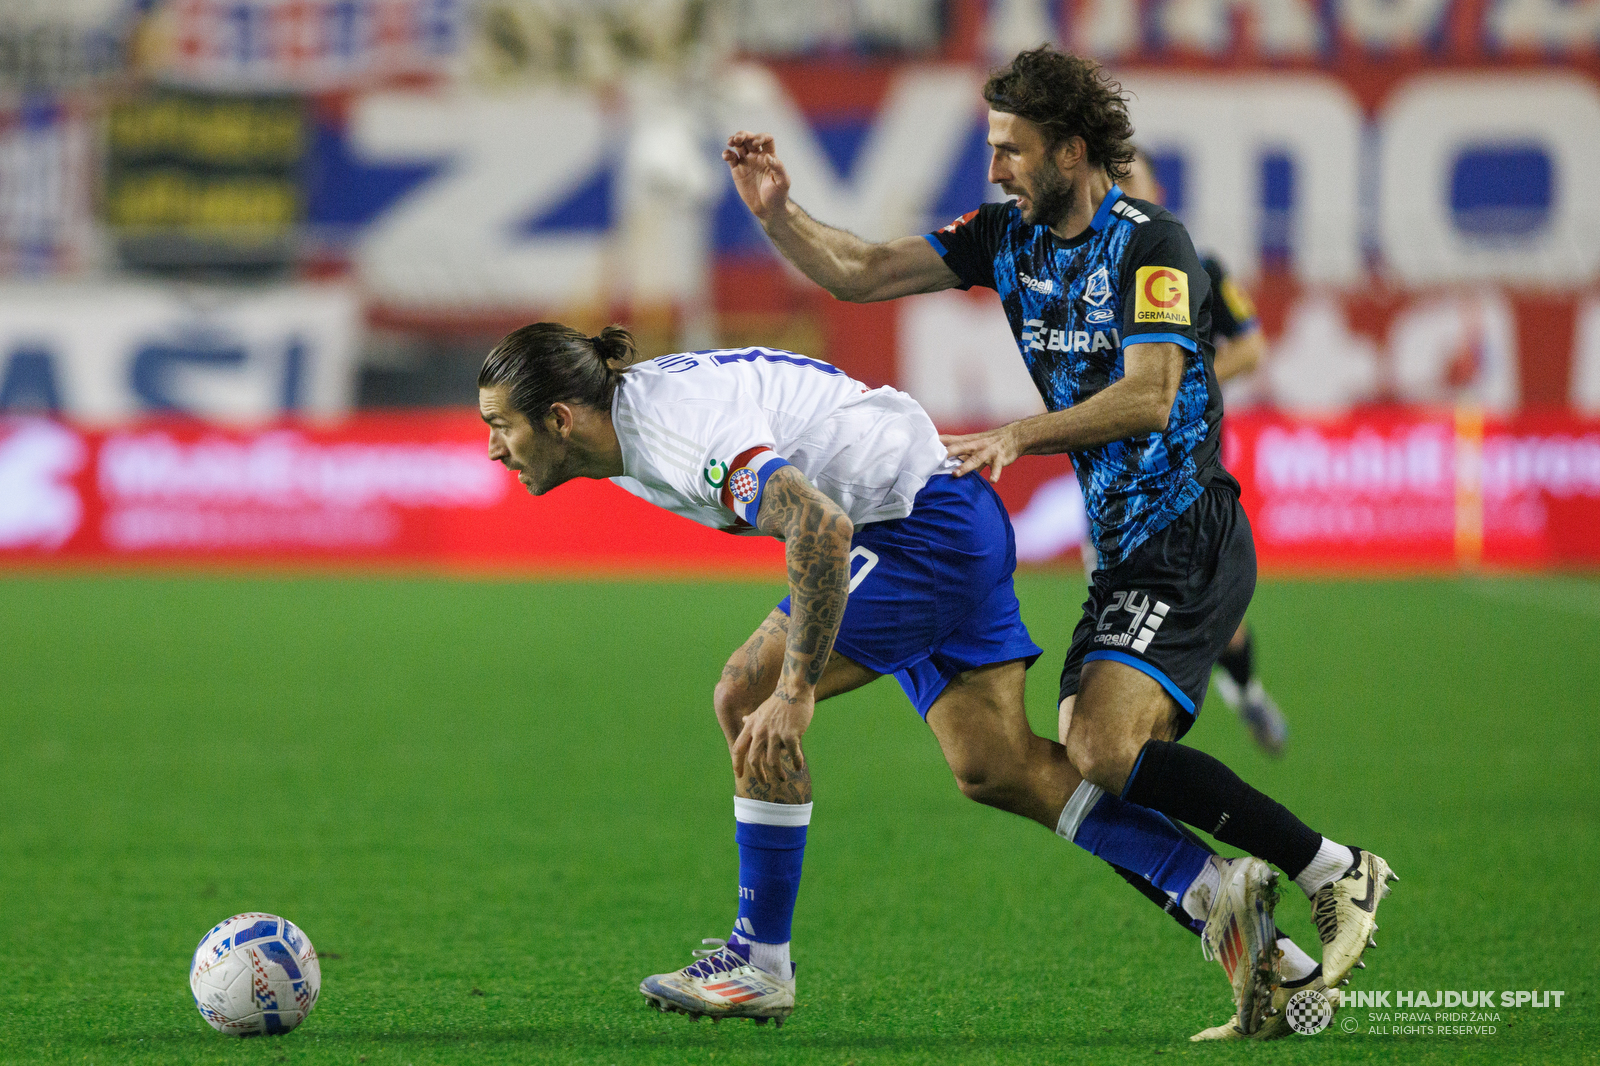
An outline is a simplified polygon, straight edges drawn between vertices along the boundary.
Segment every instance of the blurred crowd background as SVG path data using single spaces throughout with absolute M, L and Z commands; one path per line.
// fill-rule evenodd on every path
M 0 415 L 11 416 L 0 433 L 0 548 L 27 556 L 133 550 L 364 550 L 407 523 L 288 519 L 265 487 L 219 519 L 200 488 L 296 466 L 340 417 L 472 404 L 481 355 L 508 329 L 534 319 L 630 324 L 649 353 L 763 342 L 832 360 L 866 382 L 908 388 L 945 428 L 975 428 L 1039 408 L 993 294 L 953 292 L 865 307 L 837 303 L 779 260 L 734 194 L 717 148 L 737 128 L 774 132 L 799 202 L 820 219 L 877 239 L 930 230 L 1000 194 L 985 182 L 985 73 L 1043 40 L 1100 58 L 1129 91 L 1139 143 L 1201 250 L 1217 254 L 1254 298 L 1270 349 L 1262 370 L 1228 387 L 1230 465 L 1243 473 L 1266 562 L 1410 565 L 1600 563 L 1600 305 L 1600 3 L 1595 0 L 5 0 L 0 5 Z M 438 474 L 422 488 L 368 487 L 386 507 L 420 507 L 461 480 L 419 451 L 406 465 Z M 1018 517 L 1062 467 L 1042 464 L 1008 491 Z M 225 439 L 233 467 L 193 450 Z M 261 436 L 247 426 L 292 424 L 299 436 Z M 117 519 L 132 499 L 146 520 Z

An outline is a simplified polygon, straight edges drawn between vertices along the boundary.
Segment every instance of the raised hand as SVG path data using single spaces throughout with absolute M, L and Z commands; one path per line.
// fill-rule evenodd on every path
M 774 153 L 774 138 L 769 134 L 740 131 L 729 138 L 722 156 L 729 166 L 736 188 L 747 207 L 758 219 L 763 219 L 782 211 L 787 205 L 790 183 L 786 169 Z

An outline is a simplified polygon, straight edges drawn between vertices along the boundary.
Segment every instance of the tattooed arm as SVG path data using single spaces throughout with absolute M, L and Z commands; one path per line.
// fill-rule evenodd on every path
M 791 604 L 784 659 L 775 691 L 745 722 L 732 750 L 736 776 L 762 782 L 782 780 L 788 772 L 805 772 L 800 738 L 812 719 L 815 688 L 827 663 L 847 601 L 852 523 L 839 506 L 819 491 L 793 466 L 785 466 L 771 476 L 764 490 L 757 527 L 785 541 Z

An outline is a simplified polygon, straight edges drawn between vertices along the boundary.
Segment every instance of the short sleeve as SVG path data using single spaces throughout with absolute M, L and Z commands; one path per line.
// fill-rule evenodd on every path
M 1212 337 L 1231 340 L 1253 330 L 1257 325 L 1256 310 L 1248 293 L 1234 281 L 1220 261 L 1215 256 L 1206 256 L 1202 262 L 1212 287 L 1213 297 L 1211 308 Z
M 960 280 L 960 288 L 968 289 L 975 285 L 995 289 L 994 264 L 1011 212 L 1016 209 L 1009 203 L 989 203 L 963 215 L 941 229 L 925 235 L 926 239 Z
M 704 507 L 717 507 L 731 511 L 739 526 L 755 526 L 767 480 L 788 461 L 772 450 L 776 437 L 760 405 L 742 394 L 728 398 L 679 398 L 669 403 L 631 405 L 617 409 L 618 429 L 633 437 L 638 449 L 659 478 L 687 502 Z
M 1210 341 L 1201 330 L 1209 330 L 1207 300 L 1211 284 L 1186 231 L 1177 221 L 1158 219 L 1139 225 L 1128 244 L 1121 277 L 1123 317 L 1122 342 L 1124 348 L 1137 343 L 1170 342 L 1197 353 L 1201 340 Z

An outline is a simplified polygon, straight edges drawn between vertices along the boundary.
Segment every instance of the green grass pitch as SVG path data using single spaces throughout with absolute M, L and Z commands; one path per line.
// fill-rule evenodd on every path
M 1224 977 L 1190 938 L 1098 863 L 1038 827 L 962 799 L 927 731 L 889 679 L 821 707 L 806 741 L 818 801 L 796 923 L 800 1008 L 783 1030 L 648 1013 L 636 991 L 641 976 L 682 966 L 701 937 L 726 935 L 736 907 L 729 771 L 708 698 L 722 662 L 779 597 L 775 584 L 33 576 L 0 580 L 0 1063 L 709 1063 L 1392 1062 L 1594 1062 L 1600 1059 L 1595 877 L 1600 846 L 1600 581 L 1573 577 L 1264 582 L 1253 606 L 1264 676 L 1293 721 L 1291 752 L 1278 763 L 1256 753 L 1231 713 L 1214 698 L 1190 737 L 1334 838 L 1379 849 L 1402 875 L 1356 989 L 1564 990 L 1560 1009 L 1501 1009 L 1494 1036 L 1381 1035 L 1367 1010 L 1345 1011 L 1361 1028 L 1261 1046 L 1189 1045 L 1187 1035 L 1230 1014 Z M 211 1032 L 193 1008 L 185 973 L 195 942 L 214 922 L 244 909 L 285 913 L 308 931 L 323 956 L 323 997 L 308 1022 L 287 1037 L 240 1041 Z M 1029 710 L 1039 731 L 1053 733 L 1055 676 L 1082 594 L 1071 574 L 1020 578 L 1026 620 L 1048 653 L 1030 676 Z M 1306 900 L 1288 886 L 1279 923 L 1314 945 Z

